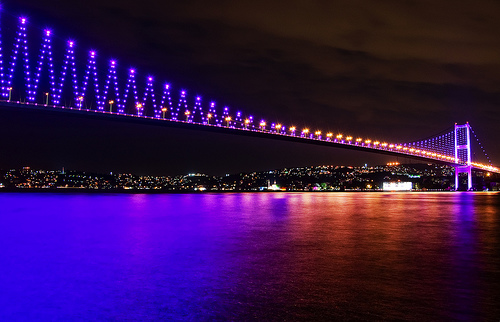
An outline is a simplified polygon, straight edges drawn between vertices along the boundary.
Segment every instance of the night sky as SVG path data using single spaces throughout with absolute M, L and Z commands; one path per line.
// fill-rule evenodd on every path
M 117 59 L 159 79 L 170 81 L 173 87 L 201 95 L 204 101 L 215 100 L 218 104 L 283 123 L 393 142 L 410 142 L 436 134 L 458 122 L 469 122 L 496 166 L 500 165 L 500 150 L 497 144 L 500 120 L 500 2 L 496 1 L 221 1 L 135 1 L 89 0 L 83 1 L 7 0 L 2 3 L 4 14 L 25 14 L 32 24 L 40 27 L 51 26 L 58 37 L 75 38 L 82 49 L 97 49 L 101 57 Z M 101 172 L 130 172 L 142 174 L 172 174 L 198 171 L 215 174 L 321 164 L 375 164 L 392 160 L 385 156 L 278 141 L 108 121 L 0 110 L 1 159 L 0 168 L 28 165 L 53 169 L 62 167 Z

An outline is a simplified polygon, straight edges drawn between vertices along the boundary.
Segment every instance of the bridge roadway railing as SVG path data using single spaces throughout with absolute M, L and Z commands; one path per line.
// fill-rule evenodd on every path
M 269 138 L 271 136 L 293 141 L 306 143 L 340 147 L 362 151 L 386 154 L 397 156 L 402 156 L 425 161 L 431 161 L 454 166 L 462 166 L 466 164 L 453 156 L 446 155 L 431 151 L 402 145 L 376 141 L 356 139 L 350 136 L 345 137 L 339 134 L 334 137 L 332 133 L 327 133 L 324 137 L 320 131 L 313 132 L 309 132 L 305 129 L 299 133 L 295 130 L 285 132 L 276 127 L 273 129 L 261 124 L 259 127 L 251 126 L 243 121 L 237 122 L 232 119 L 222 124 L 221 123 L 215 124 L 194 122 L 190 119 L 183 120 L 132 114 L 119 113 L 110 111 L 89 109 L 74 107 L 64 107 L 62 106 L 2 100 L 2 106 L 18 108 L 30 108 L 40 110 L 54 110 L 63 111 L 85 115 L 97 115 L 101 116 L 105 115 L 119 117 L 123 120 L 129 119 L 142 120 L 148 120 L 172 126 L 185 127 L 189 127 L 200 130 L 209 130 L 221 132 L 231 131 L 235 134 L 241 134 L 257 136 Z M 471 162 L 471 168 L 492 172 L 500 173 L 500 169 L 492 166 L 479 163 Z

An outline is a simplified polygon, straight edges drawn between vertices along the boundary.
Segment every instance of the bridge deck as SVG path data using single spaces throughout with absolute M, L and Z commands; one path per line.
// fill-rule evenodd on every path
M 13 102 L 3 101 L 0 103 L 3 108 L 21 109 L 29 109 L 48 112 L 46 113 L 65 113 L 82 117 L 91 118 L 105 118 L 116 121 L 123 122 L 135 122 L 157 126 L 163 126 L 222 133 L 248 136 L 318 145 L 332 147 L 389 155 L 397 157 L 403 156 L 411 159 L 448 165 L 453 166 L 463 166 L 463 164 L 454 162 L 455 159 L 448 156 L 443 156 L 436 153 L 426 151 L 424 156 L 417 148 L 412 152 L 406 147 L 394 145 L 391 148 L 389 144 L 385 146 L 353 142 L 331 138 L 314 137 L 313 135 L 307 137 L 283 133 L 279 133 L 266 129 L 261 129 L 255 128 L 249 129 L 241 127 L 195 123 L 181 120 L 175 120 L 127 114 L 112 113 L 107 111 L 94 110 L 36 104 L 27 104 L 20 102 Z M 493 172 L 500 173 L 500 169 L 493 167 L 486 167 L 481 165 L 473 164 L 471 168 Z

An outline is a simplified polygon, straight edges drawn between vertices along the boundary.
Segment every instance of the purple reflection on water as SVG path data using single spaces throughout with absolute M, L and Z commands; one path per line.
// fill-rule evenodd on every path
M 140 195 L 56 194 L 16 194 L 0 193 L 0 243 L 2 247 L 0 269 L 0 320 L 92 320 L 129 319 L 198 320 L 369 319 L 441 320 L 456 319 L 494 319 L 500 315 L 498 306 L 500 283 L 497 277 L 500 271 L 499 246 L 499 194 L 467 193 L 276 193 Z

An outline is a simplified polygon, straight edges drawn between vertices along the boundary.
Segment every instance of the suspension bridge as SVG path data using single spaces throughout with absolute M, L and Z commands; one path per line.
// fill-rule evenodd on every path
M 449 129 L 436 136 L 412 142 L 390 142 L 353 136 L 348 134 L 328 132 L 269 121 L 263 118 L 257 118 L 241 111 L 231 112 L 228 107 L 219 108 L 214 101 L 205 103 L 200 96 L 190 97 L 186 89 L 176 89 L 169 83 L 158 82 L 153 76 L 140 74 L 135 68 L 121 68 L 117 59 L 98 61 L 97 50 L 76 52 L 77 44 L 75 40 L 62 40 L 54 37 L 51 29 L 32 28 L 28 34 L 29 20 L 25 17 L 16 17 L 12 34 L 4 35 L 0 30 L 0 96 L 2 105 L 21 108 L 48 109 L 80 114 L 132 119 L 184 127 L 287 140 L 400 156 L 432 162 L 443 163 L 455 167 L 455 187 L 459 187 L 459 177 L 461 173 L 467 174 L 467 188 L 472 189 L 472 169 L 500 173 L 500 169 L 494 166 L 478 140 L 478 145 L 488 162 L 480 163 L 472 159 L 472 141 L 477 138 L 470 124 L 456 124 Z

